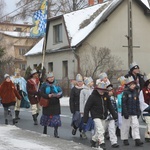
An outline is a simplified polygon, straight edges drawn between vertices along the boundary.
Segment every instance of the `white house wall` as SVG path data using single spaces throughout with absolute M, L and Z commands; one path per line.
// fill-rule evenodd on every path
M 85 53 L 85 51 L 83 52 L 83 47 L 85 43 L 89 43 L 94 46 L 99 47 L 106 47 L 110 49 L 113 55 L 119 56 L 123 62 L 124 64 L 122 68 L 124 70 L 128 70 L 128 48 L 122 46 L 126 46 L 128 45 L 128 41 L 125 35 L 128 35 L 128 12 L 127 1 L 125 1 L 106 19 L 108 19 L 107 21 L 102 23 L 83 43 L 79 51 L 80 53 Z M 148 64 L 150 64 L 150 58 L 149 60 L 150 53 L 149 38 L 148 38 L 150 34 L 150 27 L 149 29 L 150 23 L 150 17 L 146 17 L 143 10 L 137 3 L 133 2 L 133 46 L 140 46 L 140 48 L 134 48 L 133 51 L 133 61 L 137 62 L 143 72 L 150 72 L 150 69 Z M 82 54 L 81 55 L 82 58 Z
M 51 21 L 49 26 L 48 27 L 49 29 L 47 41 L 48 41 L 47 44 L 47 45 L 46 49 L 49 50 L 53 50 L 61 48 L 59 47 L 64 47 L 69 45 L 68 42 L 68 40 L 66 34 L 65 28 L 63 22 L 63 20 L 62 19 L 59 19 Z M 53 26 L 60 24 L 62 23 L 62 32 L 63 38 L 62 36 L 63 42 L 62 43 L 54 44 L 53 41 L 54 37 L 53 36 Z
M 62 79 L 63 69 L 62 71 L 63 65 L 62 61 L 68 61 L 68 78 L 70 79 L 74 79 L 74 72 L 75 74 L 74 70 L 77 70 L 77 65 L 76 58 L 75 58 L 73 53 L 71 52 L 73 51 L 64 51 L 66 52 L 62 52 L 56 53 L 46 54 L 45 58 L 45 62 L 44 67 L 46 68 L 46 72 L 49 72 L 48 67 L 48 63 L 53 62 L 53 71 L 56 78 L 57 80 Z M 33 64 L 35 64 L 39 65 L 42 61 L 42 54 L 41 56 L 35 55 L 31 57 L 29 55 L 27 58 L 27 66 L 31 66 L 29 67 L 33 68 Z

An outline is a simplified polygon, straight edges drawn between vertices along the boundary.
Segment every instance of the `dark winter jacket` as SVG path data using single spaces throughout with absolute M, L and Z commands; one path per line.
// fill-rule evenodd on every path
M 137 74 L 136 78 L 129 70 L 129 73 L 126 75 L 124 76 L 127 78 L 131 76 L 133 77 L 136 82 L 138 78 L 139 82 L 139 87 L 137 84 L 138 87 L 136 88 L 139 88 L 139 92 L 142 88 L 143 89 L 145 83 L 144 79 L 144 75 L 140 74 Z
M 123 93 L 122 100 L 122 115 L 127 118 L 130 116 L 137 116 L 139 117 L 141 113 L 140 109 L 139 94 L 137 90 L 136 89 L 132 90 L 130 88 L 126 88 Z
M 79 102 L 80 96 L 80 91 L 84 88 L 77 88 L 75 85 L 71 90 L 69 102 L 70 104 L 70 110 L 72 114 L 73 112 L 73 114 L 77 111 L 79 111 L 80 105 L 79 107 L 80 101 Z
M 103 119 L 103 120 L 107 118 L 108 114 L 108 110 L 111 113 L 114 119 L 117 119 L 117 114 L 114 109 L 111 103 L 110 98 L 106 92 L 104 95 L 100 95 L 97 90 L 94 90 L 90 96 L 89 97 L 86 103 L 84 111 L 84 118 L 83 116 L 84 123 L 87 123 L 89 115 L 89 111 L 91 114 L 92 119 L 98 118 Z
M 43 107 L 42 112 L 43 115 L 49 115 L 47 116 L 53 115 L 57 115 L 61 114 L 60 104 L 60 100 L 59 99 L 62 95 L 62 89 L 60 87 L 53 84 L 54 85 L 50 85 L 50 84 L 46 82 L 44 83 L 43 83 L 40 89 L 40 95 L 45 98 L 49 101 L 49 103 L 48 107 Z M 50 98 L 49 97 L 48 95 L 50 94 L 53 94 L 54 96 Z

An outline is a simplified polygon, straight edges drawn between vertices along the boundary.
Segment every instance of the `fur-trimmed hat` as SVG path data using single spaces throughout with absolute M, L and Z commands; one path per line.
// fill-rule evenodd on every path
M 76 77 L 76 81 L 79 82 L 83 82 L 83 76 L 82 78 L 81 74 L 77 74 Z
M 96 85 L 95 89 L 100 90 L 107 90 L 107 84 L 103 82 L 99 82 L 97 86 Z
M 92 77 L 85 77 L 84 80 L 84 84 L 87 85 L 89 85 L 92 81 L 93 83 L 93 81 Z
M 108 77 L 106 73 L 104 72 L 99 74 L 99 79 L 102 80 L 107 77 Z
M 54 76 L 53 72 L 50 72 L 47 74 L 47 78 L 54 77 Z
M 108 92 L 109 91 L 113 90 L 113 85 L 111 84 L 110 83 L 107 87 Z
M 38 72 L 36 71 L 38 70 L 34 69 L 32 70 L 31 70 L 30 74 L 31 72 L 31 76 L 32 75 Z
M 4 76 L 5 80 L 7 78 L 11 76 L 9 74 L 5 74 Z
M 130 85 L 132 83 L 136 83 L 136 82 L 132 76 L 128 76 L 130 77 L 126 78 L 126 82 L 125 83 L 126 85 Z
M 130 64 L 130 71 L 133 71 L 135 69 L 139 69 L 139 67 L 137 63 L 135 62 L 134 62 Z

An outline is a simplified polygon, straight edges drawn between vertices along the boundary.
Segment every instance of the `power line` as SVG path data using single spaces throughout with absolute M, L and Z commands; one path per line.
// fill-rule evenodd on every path
M 34 1 L 31 1 L 23 5 L 11 12 L 1 17 L 0 20 L 5 17 L 15 12 L 21 8 L 31 3 L 32 2 Z

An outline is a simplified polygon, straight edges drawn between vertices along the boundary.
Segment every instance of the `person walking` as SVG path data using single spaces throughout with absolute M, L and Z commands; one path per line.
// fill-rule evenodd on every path
M 109 128 L 108 129 L 109 137 L 110 137 L 109 139 L 111 143 L 111 147 L 114 148 L 118 148 L 119 146 L 117 142 L 116 129 L 116 119 L 115 121 L 110 113 L 109 111 L 106 121 L 105 129 Z M 116 96 L 115 98 L 113 86 L 114 85 L 110 84 L 107 86 L 108 94 L 110 96 L 110 100 L 113 107 L 116 112 L 117 113 L 118 113 L 117 111 Z
M 140 91 L 143 87 L 145 82 L 144 79 L 144 75 L 140 74 L 140 69 L 139 65 L 135 62 L 134 62 L 130 64 L 130 69 L 128 73 L 128 74 L 125 75 L 125 78 L 131 77 L 132 76 L 134 80 L 135 81 L 137 86 L 135 87 L 138 89 L 139 93 Z
M 31 78 L 27 80 L 27 91 L 29 100 L 31 104 L 32 118 L 33 116 L 34 125 L 38 125 L 38 121 L 37 119 L 40 111 L 39 98 L 39 83 L 40 85 L 39 80 L 38 71 L 37 73 L 36 69 L 33 69 L 31 72 Z
M 142 112 L 145 119 L 146 125 L 147 126 L 145 132 L 145 140 L 146 142 L 150 142 L 150 75 L 149 73 L 146 77 L 146 79 L 145 84 L 143 88 L 140 92 L 139 98 L 140 100 L 140 107 Z
M 4 114 L 5 122 L 6 126 L 8 123 L 8 111 L 10 108 L 12 119 L 13 126 L 16 122 L 15 115 L 15 110 L 14 110 L 16 102 L 16 97 L 19 100 L 21 100 L 21 97 L 18 92 L 15 86 L 11 80 L 10 81 L 10 76 L 9 74 L 5 74 L 4 76 L 4 80 L 0 86 L 0 92 L 1 102 L 3 106 L 4 110 Z
M 83 120 L 85 125 L 86 125 L 89 117 L 89 111 L 91 114 L 91 116 L 94 122 L 94 130 L 95 132 L 93 136 L 92 137 L 91 143 L 91 147 L 97 147 L 97 141 L 99 146 L 99 147 L 104 150 L 106 150 L 105 141 L 104 142 L 105 123 L 105 119 L 106 119 L 108 115 L 108 111 L 112 114 L 113 118 L 114 119 L 116 120 L 118 116 L 113 107 L 111 103 L 110 98 L 107 93 L 106 90 L 107 92 L 106 86 L 107 88 L 107 84 L 103 82 L 99 82 L 97 86 L 95 88 L 92 93 L 89 97 L 86 103 L 84 111 L 84 115 Z
M 59 85 L 55 85 L 55 78 L 53 73 L 51 72 L 47 74 L 47 76 L 46 81 L 41 85 L 40 92 L 41 97 L 42 97 L 47 99 L 49 103 L 47 107 L 43 107 L 42 110 L 42 115 L 40 120 L 40 124 L 45 127 L 43 129 L 43 134 L 47 134 L 47 127 L 54 127 L 54 137 L 59 138 L 58 131 L 58 127 L 62 126 L 61 125 L 61 120 L 60 116 L 61 112 L 60 103 L 60 99 L 62 96 L 62 90 Z
M 28 99 L 26 85 L 27 84 L 26 80 L 22 77 L 20 72 L 22 71 L 18 68 L 16 68 L 15 71 L 15 75 L 10 77 L 12 78 L 11 79 L 13 83 L 14 83 L 17 90 L 21 97 L 21 101 L 17 99 L 16 101 L 15 108 L 15 117 L 17 121 L 20 120 L 19 113 L 20 115 L 20 109 L 21 107 L 25 108 L 29 108 L 30 107 L 30 103 Z
M 129 145 L 128 136 L 130 125 L 132 129 L 132 136 L 135 141 L 135 145 L 138 146 L 144 145 L 143 144 L 143 142 L 141 141 L 139 129 L 139 121 L 138 119 L 141 114 L 140 107 L 139 97 L 139 93 L 137 89 L 136 88 L 136 83 L 133 77 L 131 76 L 126 79 L 126 88 L 124 90 L 122 98 L 122 119 L 121 136 L 121 140 L 123 140 L 124 145 Z
M 94 132 L 94 123 L 92 119 L 90 114 L 89 113 L 89 118 L 86 126 L 84 126 L 83 121 L 84 111 L 85 105 L 89 96 L 90 96 L 93 91 L 94 87 L 93 88 L 94 83 L 92 78 L 90 77 L 84 77 L 84 82 L 85 86 L 83 88 L 80 93 L 80 108 L 81 120 L 80 131 L 81 129 L 80 138 L 81 136 L 84 140 L 85 139 L 87 138 L 86 133 L 86 131 L 90 131 L 93 132 L 92 135 Z
M 83 79 L 81 75 L 79 74 L 77 74 L 76 77 L 76 84 L 71 90 L 69 102 L 70 110 L 73 115 L 72 116 L 72 124 L 71 122 L 72 130 L 72 135 L 75 135 L 78 128 L 79 128 L 81 121 L 80 108 L 79 103 L 80 105 L 80 93 L 84 86 Z

